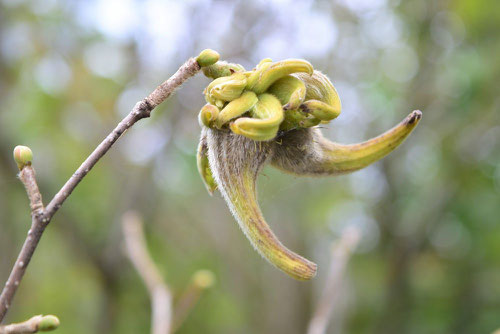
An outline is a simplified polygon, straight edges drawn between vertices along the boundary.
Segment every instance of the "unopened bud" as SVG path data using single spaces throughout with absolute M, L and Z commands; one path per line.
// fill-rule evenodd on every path
M 13 153 L 14 159 L 16 162 L 20 170 L 26 166 L 27 165 L 31 165 L 31 163 L 33 159 L 33 154 L 30 148 L 26 146 L 20 146 L 20 145 L 15 147 Z
M 204 67 L 209 66 L 214 64 L 219 60 L 220 56 L 216 51 L 209 49 L 204 49 L 199 55 L 196 59 L 200 67 Z
M 215 276 L 213 272 L 209 270 L 198 270 L 193 276 L 193 284 L 197 287 L 201 289 L 206 289 L 212 287 L 215 283 Z
M 219 114 L 219 108 L 216 106 L 210 104 L 206 104 L 201 110 L 199 116 L 199 120 L 200 126 L 212 127 L 214 122 L 217 118 Z
M 234 73 L 239 72 L 244 72 L 245 70 L 243 66 L 238 64 L 232 63 L 228 63 L 224 61 L 220 61 L 212 65 L 202 68 L 204 75 L 210 78 L 214 79 L 225 76 L 229 76 Z
M 38 326 L 38 330 L 43 332 L 44 331 L 51 331 L 57 329 L 60 324 L 59 320 L 56 316 L 52 315 L 47 315 L 43 317 Z
M 239 97 L 242 93 L 246 86 L 247 82 L 246 76 L 242 73 L 235 73 L 230 76 L 226 77 L 221 77 L 214 80 L 209 85 L 206 89 L 206 101 L 212 103 L 216 100 L 231 101 Z

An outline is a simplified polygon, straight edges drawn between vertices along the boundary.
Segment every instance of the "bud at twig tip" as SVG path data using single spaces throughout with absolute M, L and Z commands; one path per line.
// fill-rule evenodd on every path
M 26 146 L 17 145 L 14 149 L 13 153 L 14 159 L 16 162 L 20 170 L 26 166 L 27 165 L 31 165 L 31 163 L 33 159 L 33 154 L 30 148 Z
M 212 287 L 215 283 L 215 276 L 213 272 L 209 270 L 198 270 L 193 276 L 192 280 L 194 285 L 199 288 L 202 289 L 206 289 Z
M 199 121 L 200 125 L 203 125 L 207 127 L 212 127 L 213 123 L 217 118 L 219 114 L 219 108 L 215 106 L 210 104 L 206 104 L 201 110 L 199 116 Z
M 60 324 L 59 320 L 56 316 L 52 315 L 47 315 L 42 318 L 42 319 L 39 324 L 38 329 L 40 331 L 51 331 L 57 329 Z
M 219 60 L 220 56 L 216 51 L 209 49 L 204 49 L 199 55 L 196 59 L 196 60 L 200 66 L 200 67 L 204 67 L 209 66 L 214 64 Z

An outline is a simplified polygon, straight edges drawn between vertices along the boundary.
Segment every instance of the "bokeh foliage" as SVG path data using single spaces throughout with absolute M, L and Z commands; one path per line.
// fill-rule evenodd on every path
M 208 197 L 196 170 L 195 153 L 199 132 L 196 114 L 204 103 L 201 92 L 208 80 L 200 76 L 190 81 L 148 119 L 136 125 L 94 169 L 57 214 L 43 238 L 6 321 L 19 321 L 40 313 L 56 313 L 61 320 L 60 333 L 146 333 L 149 329 L 149 301 L 143 284 L 123 255 L 119 218 L 129 208 L 143 213 L 150 250 L 173 289 L 181 292 L 196 269 L 207 268 L 215 272 L 219 283 L 203 297 L 179 333 L 303 333 L 325 277 L 330 245 L 347 225 L 356 225 L 363 231 L 363 241 L 352 259 L 330 328 L 330 333 L 489 333 L 500 326 L 500 75 L 500 2 L 493 0 L 421 1 L 362 0 L 322 1 L 116 1 L 0 0 L 0 281 L 5 281 L 29 227 L 28 203 L 10 153 L 17 144 L 31 146 L 44 200 L 49 200 L 81 162 L 133 104 L 172 73 L 188 57 L 207 47 L 218 50 L 222 57 L 250 68 L 262 58 L 305 58 L 331 78 L 343 102 L 343 113 L 323 131 L 331 138 L 345 143 L 363 140 L 388 129 L 415 108 L 424 111 L 423 121 L 404 145 L 386 159 L 360 172 L 330 179 L 299 179 L 268 169 L 259 179 L 260 201 L 267 219 L 287 245 L 319 263 L 319 276 L 310 283 L 295 282 L 263 261 L 250 247 L 219 196 Z

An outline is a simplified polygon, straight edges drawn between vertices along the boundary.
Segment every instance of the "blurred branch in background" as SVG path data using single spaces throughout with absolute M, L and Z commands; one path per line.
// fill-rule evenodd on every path
M 331 314 L 334 312 L 338 294 L 343 279 L 344 279 L 346 268 L 352 253 L 359 243 L 361 236 L 361 231 L 356 227 L 348 227 L 343 232 L 339 241 L 332 246 L 331 257 L 331 261 L 328 275 L 325 286 L 322 292 L 314 314 L 310 320 L 307 333 L 310 334 L 322 334 L 326 333 Z
M 250 68 L 261 59 L 305 58 L 331 78 L 342 100 L 343 112 L 330 127 L 322 126 L 326 136 L 337 141 L 355 142 L 376 134 L 402 115 L 401 110 L 424 109 L 427 116 L 411 141 L 388 158 L 362 171 L 332 179 L 299 179 L 266 168 L 258 181 L 264 210 L 277 232 L 290 245 L 324 264 L 320 277 L 306 285 L 290 280 L 264 264 L 245 241 L 221 198 L 209 199 L 195 167 L 198 133 L 197 112 L 205 102 L 201 92 L 209 80 L 201 76 L 191 80 L 154 111 L 151 117 L 122 137 L 76 189 L 53 218 L 49 233 L 45 233 L 2 325 L 20 322 L 42 313 L 56 314 L 61 320 L 60 333 L 140 334 L 149 332 L 150 318 L 148 291 L 122 252 L 121 214 L 132 208 L 142 214 L 150 253 L 175 295 L 173 305 L 196 269 L 206 267 L 216 271 L 218 284 L 202 297 L 178 332 L 184 334 L 215 333 L 305 333 L 329 272 L 331 231 L 339 238 L 345 225 L 360 225 L 364 235 L 350 261 L 328 327 L 327 333 L 492 333 L 500 327 L 500 205 L 500 100 L 498 92 L 500 72 L 500 0 L 420 1 L 321 0 L 222 1 L 104 0 L 46 1 L 0 0 L 0 293 L 28 232 L 28 201 L 11 160 L 13 146 L 23 143 L 35 151 L 36 176 L 46 204 L 103 138 L 129 113 L 132 106 L 154 89 L 155 83 L 171 76 L 189 56 L 206 47 L 214 47 L 228 60 Z
M 200 297 L 202 292 L 206 289 L 211 287 L 215 283 L 215 279 L 214 275 L 211 271 L 202 269 L 197 271 L 193 276 L 189 285 L 185 290 L 180 296 L 175 304 L 173 322 L 173 332 L 176 332 L 185 320 L 198 301 Z
M 42 210 L 43 206 L 36 182 L 34 180 L 34 172 L 31 167 L 32 153 L 30 148 L 19 146 L 14 150 L 14 157 L 21 171 L 20 177 L 27 189 L 31 204 L 32 210 L 32 227 L 26 239 L 22 249 L 14 265 L 0 297 L 0 322 L 4 319 L 27 267 L 46 227 L 50 222 L 53 216 L 81 181 L 95 165 L 109 150 L 121 135 L 141 119 L 150 117 L 152 110 L 166 99 L 180 86 L 188 79 L 196 74 L 202 66 L 214 64 L 220 56 L 213 50 L 203 50 L 197 58 L 190 58 L 182 65 L 174 75 L 157 87 L 154 91 L 141 101 L 137 102 L 132 110 L 98 146 L 87 158 L 63 186 L 49 203 L 46 208 Z M 26 180 L 23 179 L 26 173 Z
M 150 256 L 148 252 L 141 219 L 136 212 L 128 212 L 123 216 L 122 223 L 126 254 L 143 280 L 149 292 L 151 303 L 151 334 L 165 334 L 170 333 L 171 329 L 172 309 L 172 295 L 169 288 L 162 278 L 160 273 Z
M 151 301 L 151 334 L 166 334 L 175 332 L 182 324 L 199 299 L 203 290 L 212 286 L 215 280 L 212 272 L 207 270 L 199 270 L 194 274 L 190 284 L 181 296 L 175 306 L 175 311 L 173 310 L 172 301 L 172 294 L 168 286 L 163 279 L 158 269 L 152 259 L 147 249 L 146 241 L 143 230 L 143 224 L 141 219 L 137 213 L 130 211 L 123 216 L 122 225 L 125 242 L 125 248 L 126 254 L 132 263 L 148 289 Z
M 21 334 L 36 333 L 40 331 L 44 332 L 49 331 L 55 330 L 59 325 L 59 319 L 52 315 L 48 315 L 44 316 L 40 315 L 37 315 L 24 322 L 12 324 L 4 326 L 0 326 L 0 334 Z

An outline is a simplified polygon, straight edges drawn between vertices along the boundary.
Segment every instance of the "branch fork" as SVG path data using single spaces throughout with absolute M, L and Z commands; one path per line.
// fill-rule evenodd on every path
M 202 291 L 212 286 L 215 280 L 214 275 L 211 271 L 205 270 L 198 270 L 192 277 L 191 282 L 183 293 L 179 297 L 175 305 L 173 305 L 173 295 L 168 285 L 162 277 L 147 248 L 146 240 L 143 229 L 143 223 L 141 218 L 138 213 L 130 211 L 124 214 L 122 220 L 122 227 L 125 244 L 125 252 L 130 261 L 143 281 L 148 291 L 151 303 L 151 334 L 167 334 L 175 332 L 180 327 L 200 298 Z
M 200 71 L 203 66 L 209 66 L 218 61 L 219 56 L 214 50 L 203 50 L 197 58 L 191 58 L 184 63 L 174 75 L 157 87 L 154 91 L 141 101 L 137 102 L 133 109 L 97 147 L 87 158 L 73 174 L 44 209 L 41 196 L 36 180 L 34 169 L 31 165 L 33 157 L 31 150 L 24 146 L 17 146 L 14 151 L 14 158 L 20 170 L 19 177 L 26 189 L 30 204 L 32 215 L 32 224 L 18 257 L 13 267 L 0 297 L 0 323 L 2 322 L 11 304 L 21 280 L 45 229 L 48 225 L 52 218 L 79 183 L 90 171 L 95 165 L 109 150 L 122 134 L 140 120 L 144 118 L 150 117 L 152 110 L 165 100 L 180 86 L 188 79 Z

